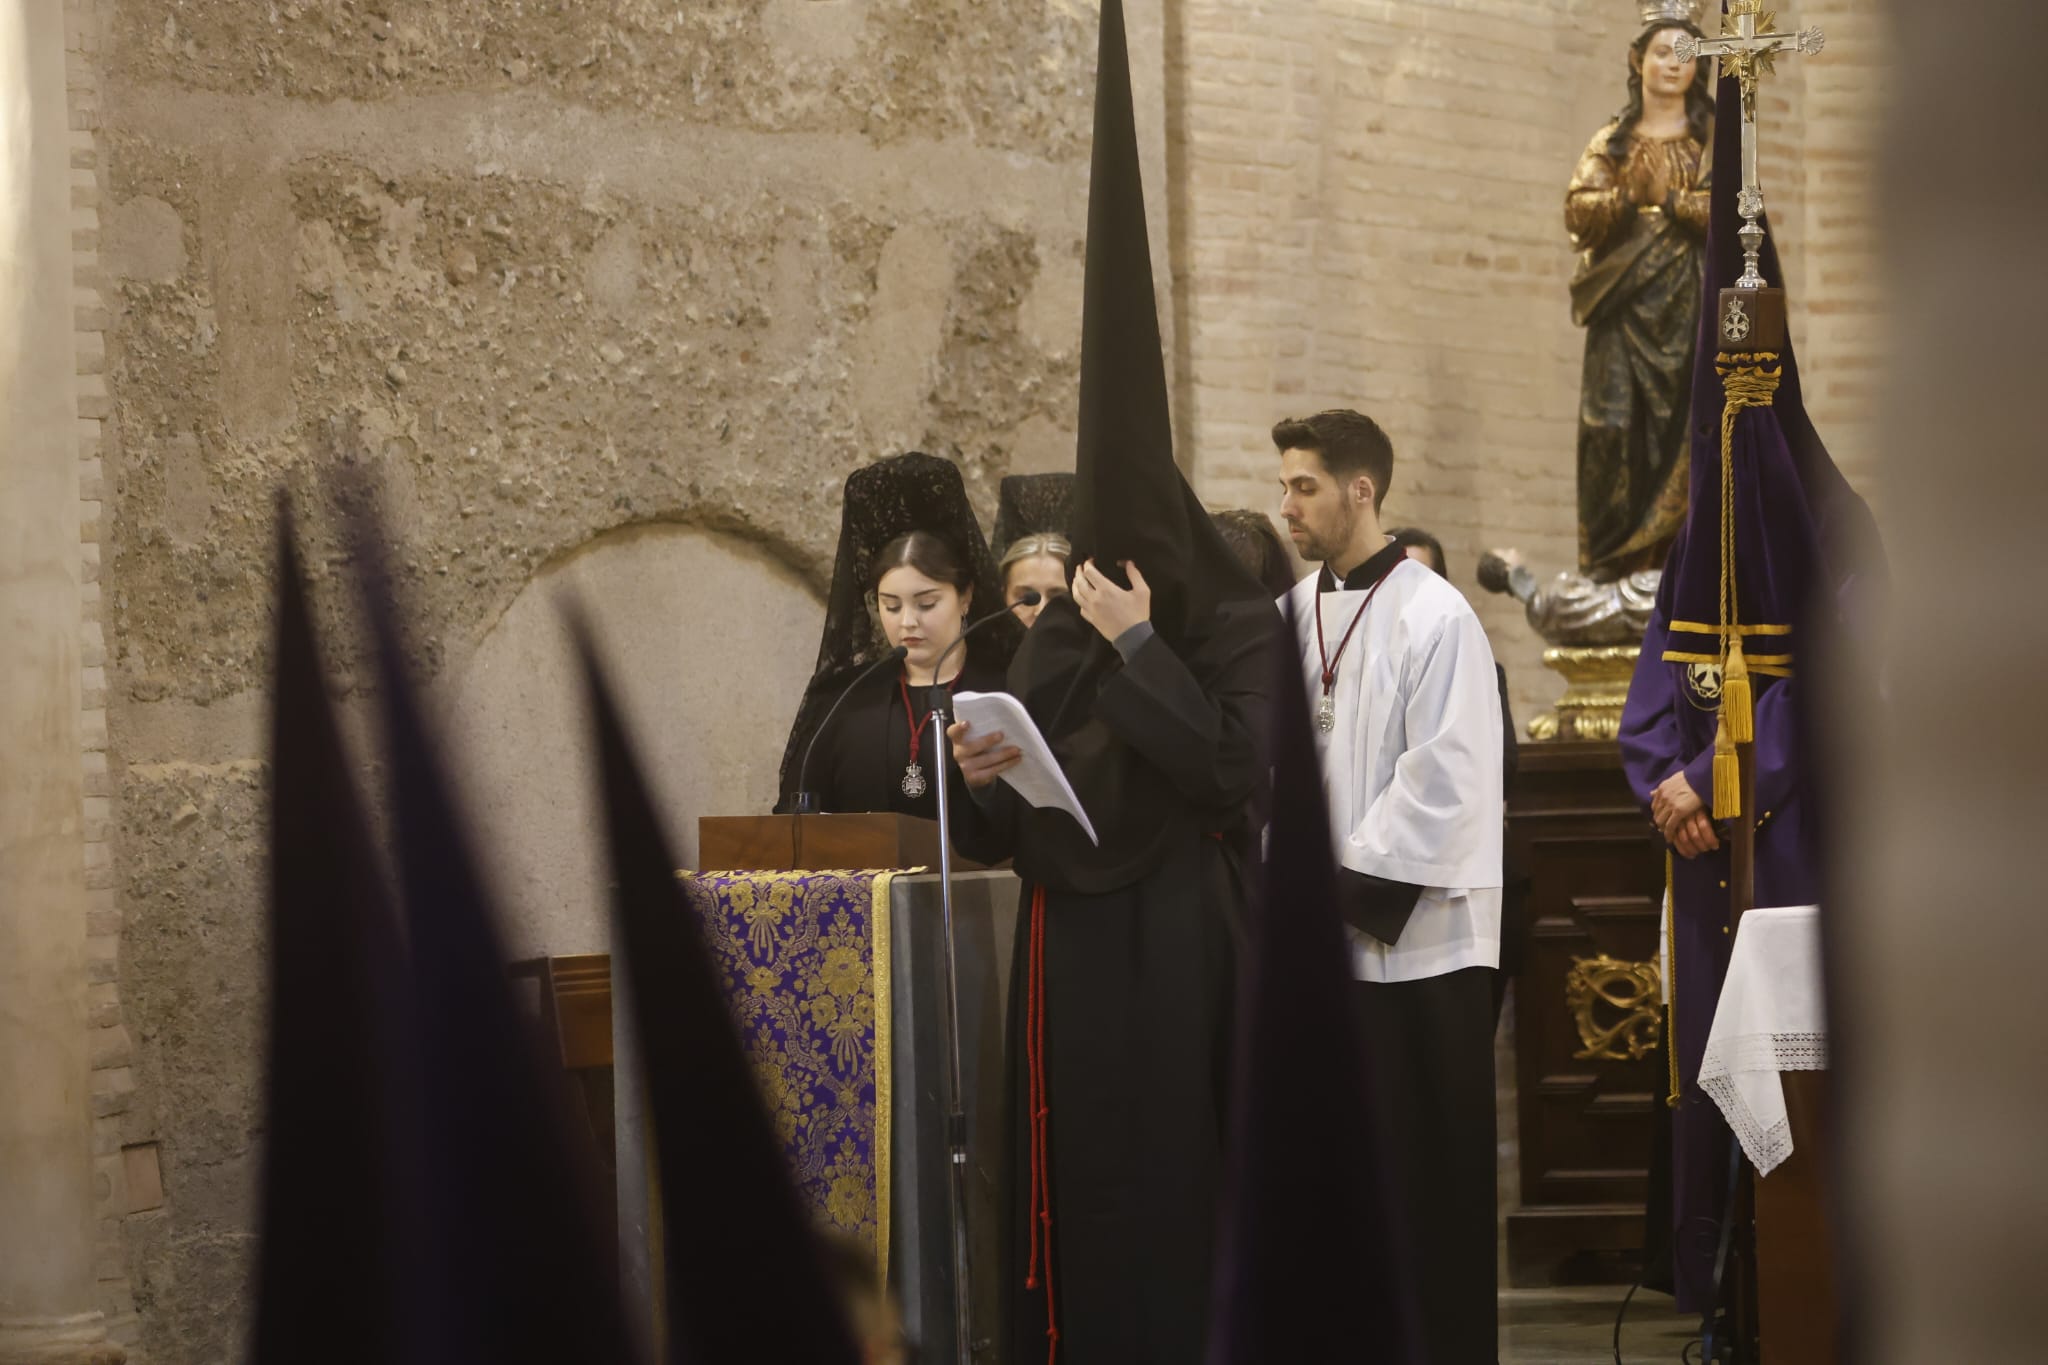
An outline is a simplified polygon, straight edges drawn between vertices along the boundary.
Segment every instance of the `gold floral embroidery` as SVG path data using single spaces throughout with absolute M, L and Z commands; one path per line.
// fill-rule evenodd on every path
M 842 1143 L 838 1153 L 826 1171 L 828 1182 L 825 1210 L 832 1223 L 844 1231 L 855 1232 L 872 1228 L 875 1212 L 872 1160 L 849 1140 Z
M 758 1083 L 794 1176 L 820 1222 L 872 1239 L 886 1265 L 889 1193 L 888 884 L 894 875 L 857 872 L 681 874 L 690 904 L 705 926 Z

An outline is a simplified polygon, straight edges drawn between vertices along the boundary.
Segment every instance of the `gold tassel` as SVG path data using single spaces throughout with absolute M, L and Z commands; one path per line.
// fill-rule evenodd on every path
M 1734 819 L 1741 814 L 1740 767 L 1728 711 L 1725 704 L 1721 712 L 1714 743 L 1712 816 L 1716 820 Z
M 1739 633 L 1731 635 L 1723 670 L 1721 712 L 1726 719 L 1730 738 L 1737 745 L 1754 742 L 1753 693 L 1750 673 Z

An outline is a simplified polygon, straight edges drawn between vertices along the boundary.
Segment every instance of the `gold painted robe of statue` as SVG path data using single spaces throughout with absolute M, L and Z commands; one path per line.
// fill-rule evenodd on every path
M 1690 383 L 1696 336 L 1710 170 L 1702 161 L 1702 144 L 1687 134 L 1668 139 L 1633 136 L 1618 161 L 1608 150 L 1613 123 L 1592 137 L 1566 193 L 1565 224 L 1582 256 L 1571 285 L 1574 321 L 1587 328 L 1578 439 L 1578 481 L 1581 570 L 1601 581 L 1662 565 L 1685 510 Z

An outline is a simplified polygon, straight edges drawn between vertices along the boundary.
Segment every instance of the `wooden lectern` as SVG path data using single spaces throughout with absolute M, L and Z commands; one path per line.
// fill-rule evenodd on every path
M 949 1062 L 954 1026 L 942 987 L 956 966 L 946 946 L 939 879 L 940 839 L 936 821 L 884 813 L 701 817 L 697 864 L 705 872 L 740 873 L 926 869 L 926 874 L 898 876 L 891 884 L 889 916 L 888 1150 L 889 1280 L 922 1357 L 936 1365 L 973 1365 L 958 1358 L 958 1274 L 952 1253 L 955 1224 L 950 1195 L 958 1179 L 964 1204 L 970 1338 L 992 1343 L 999 1334 L 1001 1226 L 1007 1103 L 1004 1025 L 1018 892 L 1015 878 L 954 856 L 960 995 L 960 1109 L 965 1112 L 966 1165 L 955 1165 L 951 1119 L 955 1097 Z M 975 1361 L 991 1358 L 984 1350 L 969 1349 Z
M 939 836 L 936 821 L 893 813 L 830 814 L 700 817 L 698 867 L 707 871 L 810 871 L 832 869 L 936 868 L 939 860 Z M 981 866 L 955 857 L 955 869 L 973 869 Z
M 948 1247 L 950 1219 L 945 1194 L 952 1176 L 947 1119 L 950 1086 L 944 1061 L 950 1030 L 937 984 L 945 971 L 937 877 L 899 877 L 892 891 L 892 1152 L 890 1277 L 913 1333 L 934 1365 L 956 1365 L 952 1343 L 955 1289 L 951 1261 L 931 1249 Z M 591 1129 L 612 1167 L 621 1237 L 621 1272 L 637 1301 L 657 1298 L 660 1232 L 644 1131 L 647 1102 L 630 1064 L 614 1070 L 611 964 L 607 954 L 532 959 L 512 967 L 541 1033 L 582 1093 Z M 961 969 L 969 1009 L 962 1023 L 970 1159 L 968 1217 L 974 1272 L 973 1335 L 992 1340 L 997 1333 L 999 1238 L 1005 1105 L 1003 1035 L 1017 890 L 1011 876 L 982 870 L 955 881 L 961 903 Z M 697 865 L 706 871 L 753 872 L 935 868 L 940 858 L 937 822 L 894 813 L 701 817 Z M 956 872 L 979 868 L 955 856 Z M 623 1039 L 621 1057 L 630 1060 L 630 1039 Z

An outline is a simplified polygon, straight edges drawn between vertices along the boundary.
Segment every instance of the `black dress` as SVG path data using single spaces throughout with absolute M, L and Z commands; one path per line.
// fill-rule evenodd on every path
M 1262 601 L 1227 605 L 1203 638 L 1177 649 L 1158 636 L 1082 685 L 1094 689 L 1088 724 L 1054 745 L 1103 842 L 1093 847 L 1067 815 L 1030 809 L 1001 783 L 970 796 L 956 784 L 955 845 L 982 862 L 1014 855 L 1025 888 L 1014 960 L 1009 1050 L 1013 1096 L 1004 1279 L 1006 1358 L 1029 1362 L 1046 1350 L 1050 1302 L 1067 1365 L 1183 1365 L 1203 1358 L 1227 1123 L 1236 950 L 1246 904 L 1244 872 L 1256 835 L 1250 812 L 1264 804 L 1262 753 L 1278 615 Z M 1090 630 L 1067 600 L 1050 603 L 1022 648 Z M 1031 980 L 1033 901 L 1042 894 L 1041 979 Z M 1049 1240 L 1033 1247 L 1034 1207 L 1050 1206 Z M 1035 1148 L 1030 1115 L 1043 1110 L 1047 1126 Z
M 819 810 L 832 813 L 892 812 L 937 819 L 928 688 L 906 684 L 902 672 L 886 670 L 860 684 L 819 741 L 808 779 L 820 799 Z M 998 662 L 973 653 L 979 634 L 964 647 L 969 656 L 953 685 L 954 692 L 1003 690 L 1005 673 Z M 922 725 L 918 758 L 926 784 L 921 794 L 912 798 L 902 788 L 910 754 L 910 722 L 906 712 L 906 692 L 912 713 Z

